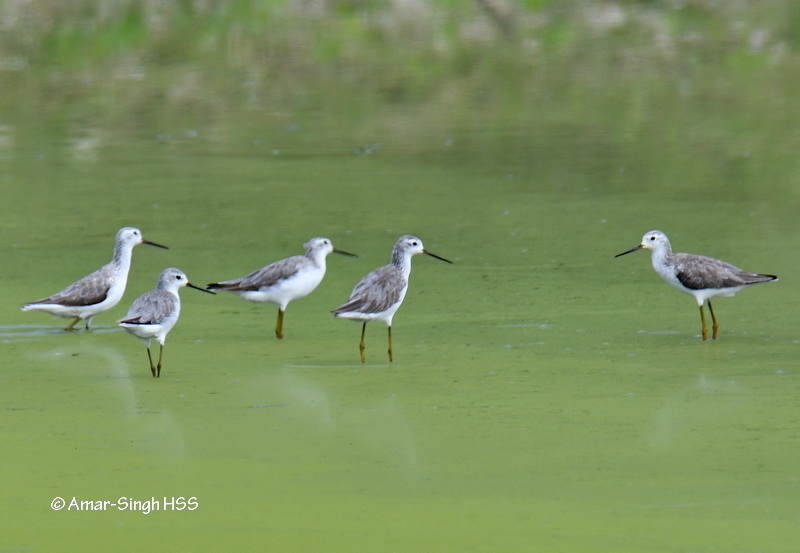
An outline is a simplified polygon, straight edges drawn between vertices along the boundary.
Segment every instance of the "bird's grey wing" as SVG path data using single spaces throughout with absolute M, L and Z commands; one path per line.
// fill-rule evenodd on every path
M 125 317 L 119 320 L 120 323 L 137 324 L 157 324 L 161 322 L 173 312 L 175 308 L 176 302 L 174 295 L 163 290 L 151 290 L 138 298 L 134 301 Z
M 248 289 L 257 289 L 272 286 L 281 280 L 289 278 L 293 276 L 306 265 L 309 261 L 305 256 L 295 256 L 277 261 L 249 275 L 242 280 L 243 285 L 248 287 Z
M 291 277 L 309 261 L 303 256 L 294 256 L 292 257 L 280 260 L 257 270 L 239 279 L 224 281 L 210 285 L 210 287 L 223 290 L 234 291 L 253 291 L 258 290 L 263 287 L 269 287 L 284 279 Z
M 377 313 L 385 310 L 398 301 L 404 283 L 402 274 L 390 265 L 379 268 L 369 273 L 358 282 L 351 293 L 349 301 L 333 310 L 335 314 L 355 311 L 365 313 Z
M 717 259 L 703 256 L 682 254 L 676 254 L 676 273 L 677 277 L 683 285 L 690 289 L 717 288 L 729 288 L 769 280 L 771 278 L 761 278 L 766 275 L 759 275 L 742 270 L 735 266 Z
M 86 276 L 65 288 L 65 289 L 49 297 L 30 302 L 32 304 L 44 304 L 55 303 L 67 306 L 74 306 L 93 305 L 101 302 L 106 299 L 111 284 L 110 275 L 112 269 L 108 266 L 105 266 Z

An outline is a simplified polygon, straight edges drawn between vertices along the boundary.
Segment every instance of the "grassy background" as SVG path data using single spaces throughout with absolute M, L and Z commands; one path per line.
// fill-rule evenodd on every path
M 113 103 L 117 117 L 146 118 L 155 103 L 165 110 L 223 117 L 232 110 L 317 109 L 347 103 L 368 113 L 374 105 L 412 104 L 436 110 L 445 106 L 452 117 L 467 118 L 475 111 L 516 114 L 518 106 L 554 105 L 582 112 L 588 119 L 607 103 L 630 102 L 631 116 L 663 103 L 664 95 L 707 100 L 710 109 L 734 109 L 739 87 L 762 87 L 766 98 L 777 89 L 794 86 L 800 43 L 800 6 L 790 1 L 755 2 L 667 1 L 596 2 L 541 0 L 375 0 L 249 0 L 72 2 L 7 0 L 3 5 L 0 47 L 3 59 L 0 104 L 6 113 L 25 108 L 45 117 L 62 112 L 61 107 L 81 105 L 75 118 Z M 618 77 L 617 87 L 599 86 L 611 72 Z M 788 113 L 787 106 L 775 105 L 774 112 Z
M 344 1 L 6 0 L 0 6 L 0 189 L 7 210 L 0 222 L 5 275 L 0 304 L 6 363 L 1 382 L 4 500 L 0 505 L 9 550 L 67 550 L 88 542 L 119 551 L 143 540 L 201 552 L 219 541 L 278 550 L 379 551 L 439 550 L 546 551 L 785 552 L 797 543 L 797 293 L 796 224 L 798 205 L 798 9 L 792 2 L 588 2 Z M 295 252 L 311 234 L 323 234 L 362 257 L 332 259 L 321 289 L 289 308 L 286 341 L 272 339 L 274 308 L 187 291 L 181 321 L 171 335 L 161 380 L 150 379 L 143 344 L 113 327 L 114 314 L 105 315 L 100 333 L 61 334 L 58 320 L 19 313 L 19 303 L 52 292 L 108 259 L 111 236 L 121 224 L 135 224 L 171 250 L 137 249 L 125 304 L 149 288 L 165 265 L 179 266 L 198 283 L 230 278 Z M 781 281 L 720 304 L 721 340 L 699 343 L 696 306 L 657 278 L 644 255 L 613 259 L 651 227 L 667 230 L 677 249 L 717 256 L 746 268 L 780 275 Z M 358 325 L 334 321 L 329 314 L 363 273 L 386 260 L 396 235 L 409 230 L 456 265 L 416 259 L 412 287 L 396 322 L 396 364 L 385 366 L 385 328 L 368 329 L 368 365 L 357 363 Z M 162 495 L 197 495 L 203 507 L 192 514 L 52 513 L 47 505 L 55 495 L 109 500 L 124 494 L 139 499 Z M 379 155 L 354 155 L 354 146 L 380 142 Z

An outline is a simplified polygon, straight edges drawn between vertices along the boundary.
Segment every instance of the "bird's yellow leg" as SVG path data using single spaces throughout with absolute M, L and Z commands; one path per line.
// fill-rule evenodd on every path
M 717 339 L 718 331 L 719 327 L 710 301 L 708 301 L 709 310 L 712 318 L 712 331 L 713 331 L 712 335 L 713 339 Z
M 80 317 L 76 317 L 64 330 L 69 331 L 73 330 L 74 325 L 80 320 Z
M 365 363 L 365 345 L 364 341 L 366 325 L 365 321 L 362 326 L 362 330 L 360 343 L 359 346 L 361 361 L 363 363 Z
M 156 368 L 153 363 L 151 355 L 151 352 L 149 347 L 147 347 L 147 352 L 150 365 L 151 371 L 153 377 L 156 377 Z
M 284 311 L 279 308 L 278 314 L 275 332 L 278 339 L 283 339 L 283 330 L 282 332 Z
M 157 367 L 156 366 L 157 371 L 156 376 L 160 378 L 160 372 L 162 364 L 162 359 L 164 346 L 160 345 L 159 355 Z
M 699 308 L 700 309 L 700 313 L 702 325 L 702 337 L 703 341 L 707 340 L 707 335 L 708 335 L 706 323 L 703 306 L 701 304 Z
M 392 350 L 392 335 L 391 326 L 389 326 L 388 329 L 388 349 L 389 361 L 391 362 L 393 361 Z

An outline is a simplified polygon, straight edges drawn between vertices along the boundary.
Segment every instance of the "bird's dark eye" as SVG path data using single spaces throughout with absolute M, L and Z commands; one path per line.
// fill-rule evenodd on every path
M 651 236 L 650 239 L 650 241 L 654 241 L 656 239 L 655 236 Z

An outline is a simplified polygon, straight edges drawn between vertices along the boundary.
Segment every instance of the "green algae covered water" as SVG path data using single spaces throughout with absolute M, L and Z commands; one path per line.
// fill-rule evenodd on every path
M 2 287 L 0 291 L 0 399 L 2 551 L 127 550 L 133 542 L 155 549 L 374 552 L 442 551 L 655 552 L 787 552 L 800 541 L 798 513 L 800 430 L 798 379 L 796 188 L 788 172 L 763 183 L 755 171 L 712 171 L 719 153 L 657 148 L 649 132 L 572 133 L 557 129 L 476 121 L 470 128 L 418 129 L 419 136 L 349 129 L 302 117 L 289 128 L 240 122 L 222 130 L 175 123 L 169 134 L 142 133 L 89 146 L 50 140 L 46 132 L 20 140 L 3 154 Z M 197 285 L 239 276 L 282 257 L 301 253 L 303 241 L 320 234 L 359 258 L 329 256 L 327 277 L 313 295 L 289 304 L 281 342 L 274 337 L 275 306 L 182 290 L 182 317 L 167 341 L 161 379 L 151 378 L 144 346 L 113 323 L 167 266 L 178 266 Z M 676 250 L 716 256 L 750 270 L 778 274 L 781 279 L 714 303 L 721 327 L 719 341 L 701 342 L 696 305 L 658 279 L 645 252 L 613 259 L 653 227 L 667 232 Z M 170 249 L 136 248 L 126 296 L 113 311 L 96 317 L 94 332 L 62 332 L 66 320 L 19 311 L 19 304 L 53 293 L 109 260 L 117 228 L 131 224 Z M 393 324 L 395 363 L 387 363 L 385 325 L 367 325 L 367 364 L 358 363 L 359 325 L 330 316 L 362 274 L 388 261 L 395 239 L 406 232 L 420 236 L 428 249 L 456 262 L 451 266 L 421 255 L 414 259 L 409 293 Z

